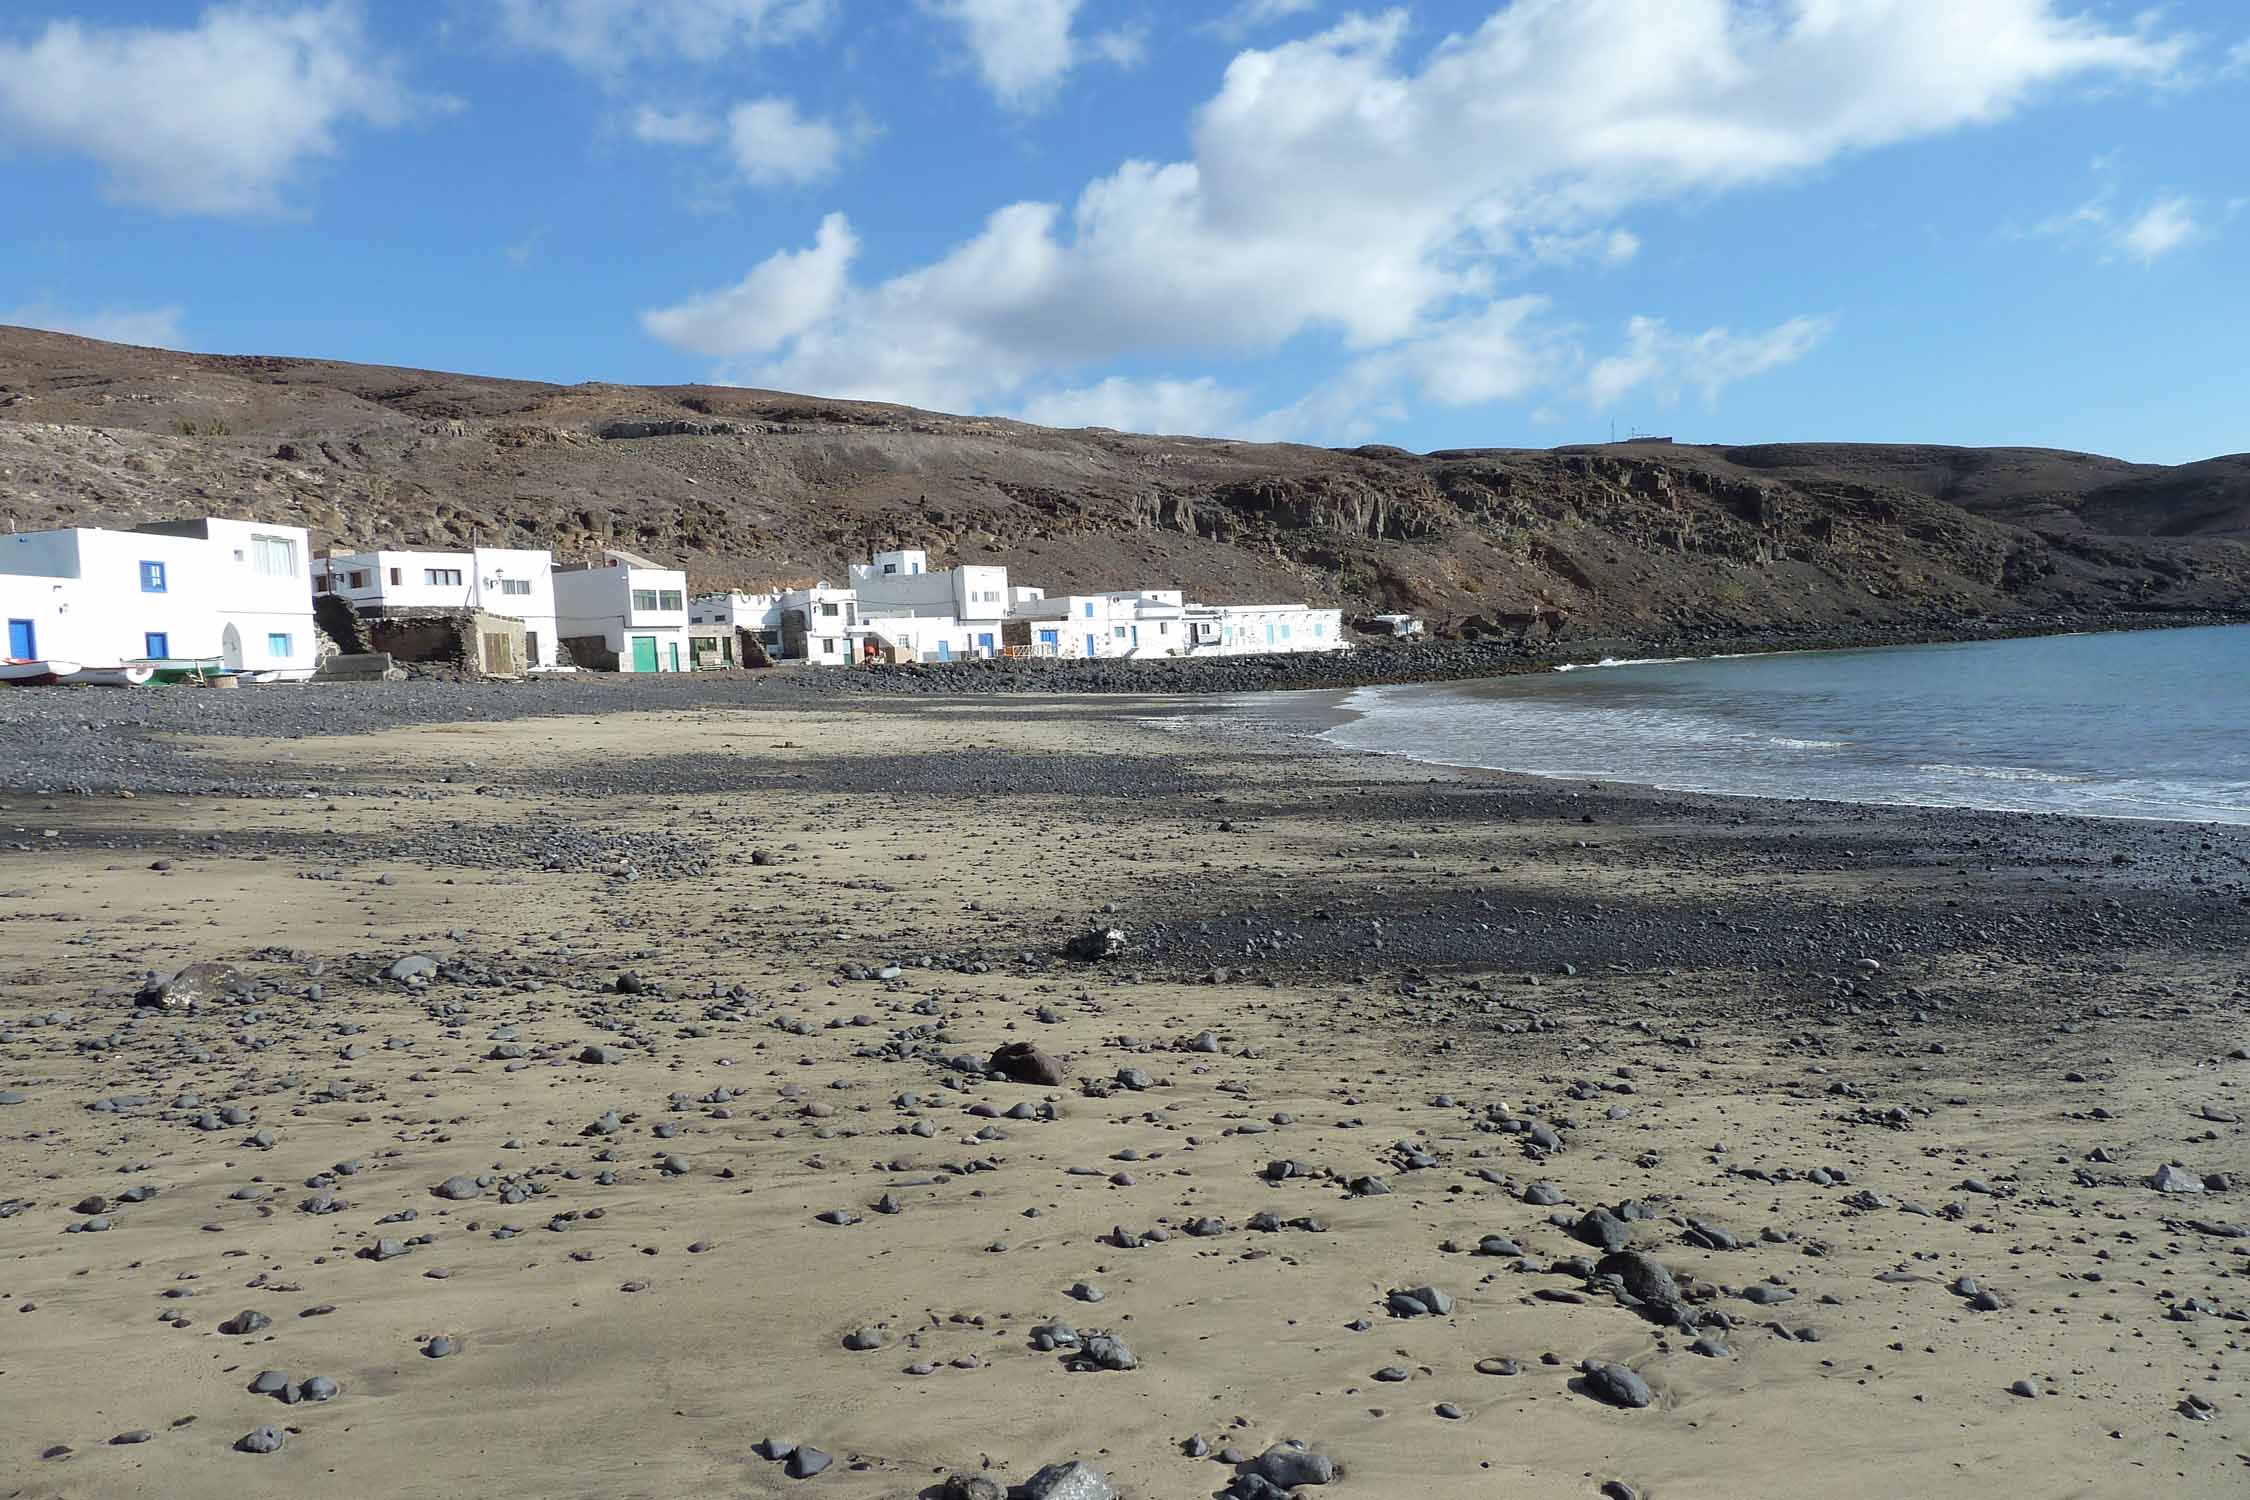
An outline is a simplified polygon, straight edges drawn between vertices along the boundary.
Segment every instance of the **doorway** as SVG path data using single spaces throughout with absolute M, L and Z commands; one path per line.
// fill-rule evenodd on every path
M 222 637 L 222 662 L 225 667 L 238 670 L 244 666 L 243 646 L 241 634 L 237 626 L 230 624 L 225 627 Z
M 9 655 L 11 659 L 24 660 L 37 659 L 36 627 L 33 621 L 26 619 L 11 619 L 8 623 Z
M 653 673 L 659 671 L 657 644 L 656 637 L 633 637 L 631 643 L 631 671 L 638 673 Z

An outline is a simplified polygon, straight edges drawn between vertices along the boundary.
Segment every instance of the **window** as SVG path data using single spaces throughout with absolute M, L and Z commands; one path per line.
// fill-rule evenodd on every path
M 655 611 L 658 607 L 658 591 L 636 589 L 631 591 L 631 600 L 632 608 L 637 611 Z
M 899 567 L 894 563 L 884 564 L 882 570 L 885 575 L 893 575 L 897 573 Z
M 500 592 L 507 596 L 528 596 L 532 591 L 530 580 L 502 579 L 500 583 Z
M 1094 605 L 1090 602 L 1086 602 L 1083 606 L 1084 617 L 1091 619 L 1094 614 Z
M 1169 632 L 1169 622 L 1159 622 L 1158 626 L 1159 634 L 1168 636 Z
M 1323 622 L 1316 622 L 1313 627 L 1314 635 L 1316 639 L 1324 637 L 1325 627 Z
M 1115 638 L 1120 640 L 1125 639 L 1127 635 L 1127 631 L 1126 627 L 1120 625 L 1115 627 L 1113 633 Z
M 425 586 L 460 586 L 463 581 L 463 573 L 461 569 L 443 568 L 430 568 L 424 570 Z
M 267 648 L 270 655 L 283 658 L 293 655 L 293 638 L 289 633 L 275 632 L 267 635 Z
M 251 539 L 253 571 L 263 576 L 280 577 L 297 577 L 297 548 L 293 538 L 253 535 Z
M 820 642 L 820 650 L 823 655 L 832 655 L 836 653 L 837 641 L 833 638 L 822 638 Z
M 167 632 L 149 632 L 144 634 L 144 656 L 153 659 L 161 659 L 170 657 L 168 636 Z
M 367 588 L 369 580 L 369 573 L 365 570 L 352 570 L 347 575 L 347 587 L 356 590 Z
M 145 593 L 162 593 L 167 592 L 166 565 L 159 561 L 143 561 L 139 563 L 141 591 Z
M 679 611 L 684 609 L 684 591 L 674 590 L 665 590 L 660 593 L 659 608 L 668 611 Z
M 839 616 L 839 605 L 832 602 L 824 602 L 819 607 L 820 615 L 824 618 L 833 618 Z
M 402 569 L 393 566 L 389 571 L 389 583 L 394 586 L 402 584 Z

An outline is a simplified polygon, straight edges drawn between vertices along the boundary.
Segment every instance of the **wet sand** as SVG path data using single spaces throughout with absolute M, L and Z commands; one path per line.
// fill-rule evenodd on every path
M 667 711 L 192 745 L 182 760 L 217 784 L 289 795 L 9 797 L 0 814 L 0 1294 L 0 1494 L 254 1497 L 354 1488 L 408 1496 L 921 1495 L 957 1472 L 1022 1484 L 1042 1465 L 1080 1457 L 1144 1500 L 1225 1492 L 1243 1458 L 1295 1437 L 1342 1466 L 1332 1496 L 1772 1496 L 2240 1494 L 2250 1467 L 2250 1152 L 2237 1119 L 2249 1094 L 2250 838 L 2243 831 L 1689 798 L 1419 770 L 1149 726 L 1177 705 L 1030 700 Z M 1643 1251 L 1678 1282 L 1678 1302 L 1617 1296 L 1609 1243 Z M 224 964 L 196 1005 L 136 1006 L 146 977 Z M 1035 1043 L 1061 1082 L 1007 1082 L 982 1065 L 1006 1043 Z M 766 1438 L 814 1446 L 834 1461 L 808 1480 L 755 1450 Z M 1605 1402 L 1584 1362 L 1636 1371 L 1650 1405 Z M 1096 924 L 1126 933 L 1121 956 L 1079 964 L 1058 949 Z M 1098 1332 L 1129 1346 L 1133 1369 L 1080 1368 Z M 1388 1294 L 1427 1286 L 1451 1309 L 1404 1317 Z M 236 1449 L 271 1425 L 278 1452 Z

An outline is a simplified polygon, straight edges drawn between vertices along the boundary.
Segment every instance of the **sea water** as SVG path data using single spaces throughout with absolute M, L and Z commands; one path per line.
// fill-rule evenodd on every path
M 1342 703 L 1354 718 L 1325 732 L 1337 745 L 1435 763 L 1569 778 L 1632 782 L 1685 791 L 2250 824 L 2250 625 L 2043 637 L 1987 642 L 1673 661 L 1617 662 L 1533 676 L 1360 689 Z

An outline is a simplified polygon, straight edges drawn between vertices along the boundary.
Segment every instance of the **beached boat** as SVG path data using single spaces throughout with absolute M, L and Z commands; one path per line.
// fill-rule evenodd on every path
M 68 680 L 73 685 L 136 687 L 149 683 L 154 675 L 155 668 L 145 665 L 127 664 L 114 667 L 85 667 Z
M 15 686 L 51 685 L 70 679 L 81 671 L 80 663 L 48 659 L 10 659 L 0 663 L 0 682 Z
M 272 669 L 250 669 L 236 674 L 245 681 L 258 684 L 309 682 L 314 674 L 314 668 L 276 668 Z
M 135 658 L 124 665 L 130 668 L 151 668 L 151 681 L 160 685 L 200 680 L 222 669 L 222 658 L 166 658 Z

